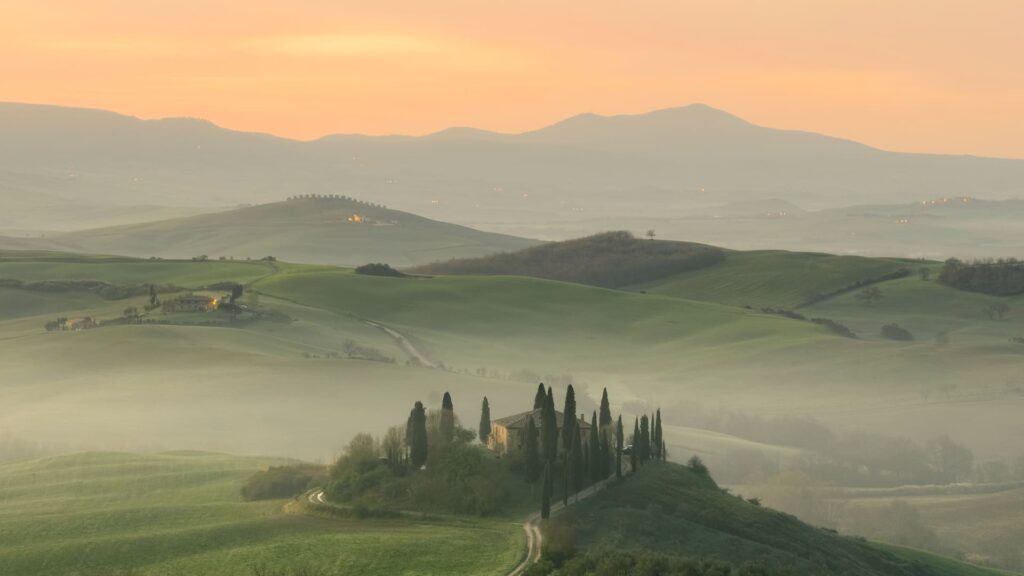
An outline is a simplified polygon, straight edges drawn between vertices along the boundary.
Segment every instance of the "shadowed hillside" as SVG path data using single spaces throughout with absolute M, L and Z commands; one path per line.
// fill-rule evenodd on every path
M 421 266 L 412 270 L 419 273 L 461 275 L 516 275 L 580 283 L 609 288 L 615 288 L 650 281 L 680 273 L 704 268 L 723 260 L 723 251 L 713 247 L 690 243 L 647 240 L 637 239 L 627 232 L 609 232 L 584 238 L 532 247 L 513 253 L 502 253 L 474 259 L 455 260 Z

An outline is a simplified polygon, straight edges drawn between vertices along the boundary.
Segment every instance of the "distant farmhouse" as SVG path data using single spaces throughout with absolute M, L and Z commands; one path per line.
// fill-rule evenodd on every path
M 488 439 L 488 447 L 497 452 L 506 454 L 520 450 L 525 442 L 528 419 L 532 418 L 539 435 L 543 426 L 541 409 L 538 409 L 505 417 L 492 421 L 492 431 Z M 585 418 L 584 414 L 577 421 L 581 434 L 581 440 L 584 444 L 588 441 L 591 427 Z M 555 411 L 556 420 L 559 438 L 561 437 L 564 421 L 564 416 L 563 412 Z
M 91 317 L 83 317 L 85 318 L 69 319 L 64 322 L 62 328 L 63 330 L 78 331 L 93 328 L 97 326 L 95 320 Z
M 166 312 L 206 312 L 218 309 L 218 299 L 211 296 L 189 294 L 164 302 L 163 309 Z

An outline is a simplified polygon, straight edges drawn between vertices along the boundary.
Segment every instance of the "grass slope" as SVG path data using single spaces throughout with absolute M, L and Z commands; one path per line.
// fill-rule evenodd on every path
M 216 454 L 179 452 L 149 455 L 90 453 L 0 465 L 0 572 L 22 576 L 79 574 L 84 575 L 128 574 L 146 576 L 197 574 L 216 576 L 244 576 L 254 574 L 253 567 L 264 567 L 274 574 L 284 570 L 308 570 L 310 574 L 503 574 L 519 560 L 523 536 L 517 522 L 484 519 L 394 520 L 325 519 L 282 513 L 283 501 L 243 502 L 238 492 L 245 479 L 260 467 L 280 463 L 280 459 L 236 457 Z
M 260 261 L 215 261 L 197 262 L 189 260 L 149 260 L 121 257 L 87 256 L 56 252 L 36 252 L 0 251 L 0 277 L 26 281 L 57 280 L 96 280 L 119 285 L 158 284 L 170 284 L 186 288 L 196 288 L 216 283 L 229 281 L 247 283 L 276 272 L 279 266 L 275 263 Z
M 792 309 L 807 301 L 815 294 L 830 294 L 860 282 L 881 277 L 912 265 L 909 261 L 897 259 L 838 256 L 827 254 L 777 251 L 726 251 L 723 261 L 709 268 L 686 272 L 656 281 L 635 285 L 630 288 L 652 293 L 720 303 L 738 306 L 767 307 Z
M 250 282 L 247 295 L 292 318 L 293 322 L 257 322 L 240 326 L 114 326 L 77 333 L 45 333 L 41 326 L 58 315 L 115 318 L 128 306 L 141 306 L 146 298 L 96 302 L 85 295 L 15 292 L 27 306 L 0 304 L 0 361 L 4 367 L 7 398 L 0 411 L 10 429 L 43 441 L 85 437 L 112 447 L 166 446 L 328 457 L 352 434 L 402 420 L 409 409 L 392 403 L 395 396 L 435 403 L 450 389 L 465 422 L 474 422 L 481 395 L 488 395 L 495 417 L 520 411 L 538 380 L 550 375 L 571 375 L 582 403 L 598 400 L 605 386 L 616 403 L 637 402 L 670 406 L 680 398 L 763 414 L 814 414 L 833 424 L 904 434 L 923 440 L 945 432 L 971 445 L 980 459 L 1018 455 L 1013 439 L 1024 431 L 1019 415 L 1020 349 L 1003 335 L 953 336 L 951 345 L 939 348 L 930 341 L 905 343 L 840 338 L 815 325 L 719 304 L 519 277 L 388 278 L 359 275 L 338 268 L 255 262 L 201 262 L 24 257 L 0 260 L 0 275 L 36 278 L 89 276 L 119 283 L 156 281 L 193 286 L 234 279 Z M 665 433 L 672 453 L 718 453 L 737 443 L 680 428 Z M 408 353 L 387 333 L 360 320 L 365 318 L 402 332 L 427 356 L 459 373 L 405 367 Z M 342 352 L 348 339 L 397 359 L 395 364 L 324 357 Z M 958 303 L 961 294 L 912 278 L 881 285 L 888 295 L 873 306 L 879 309 L 896 298 L 891 285 L 936 289 Z M 812 309 L 809 314 L 845 319 L 842 314 Z M 375 412 L 395 415 L 383 423 L 368 416 Z M 1012 320 L 993 324 L 1012 332 Z M 963 331 L 985 330 L 986 322 Z
M 574 529 L 578 546 L 584 550 L 608 547 L 615 549 L 640 550 L 725 561 L 739 566 L 749 562 L 789 570 L 797 574 L 821 574 L 969 576 L 991 575 L 995 572 L 921 553 L 904 554 L 900 549 L 882 549 L 864 542 L 810 526 L 791 516 L 754 505 L 720 491 L 711 479 L 679 465 L 669 463 L 648 465 L 626 481 L 572 507 L 566 512 L 565 521 Z
M 515 250 L 536 244 L 530 240 L 474 230 L 348 199 L 317 198 L 279 202 L 215 213 L 132 225 L 75 232 L 51 238 L 53 243 L 73 251 L 85 252 L 182 258 L 200 255 L 260 258 L 269 254 L 288 261 L 352 266 L 379 261 L 398 266 L 409 266 L 443 259 L 484 255 L 505 250 Z M 347 221 L 355 214 L 367 220 L 360 223 Z

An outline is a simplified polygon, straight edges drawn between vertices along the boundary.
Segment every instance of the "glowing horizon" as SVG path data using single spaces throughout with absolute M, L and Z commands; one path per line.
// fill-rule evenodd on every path
M 88 8 L 73 0 L 53 0 L 44 7 L 24 0 L 0 0 L 0 100 L 104 109 L 145 118 L 186 116 L 206 119 L 229 129 L 263 132 L 306 140 L 337 133 L 422 135 L 457 125 L 517 134 L 581 113 L 634 114 L 702 102 L 763 126 L 819 132 L 890 150 L 1024 157 L 1024 68 L 1018 61 L 1024 47 L 1016 27 L 1024 20 L 1024 3 L 1007 0 L 936 3 L 913 0 L 898 3 L 806 0 L 694 2 L 654 0 L 628 7 L 608 0 L 564 0 L 554 4 L 528 0 L 510 7 L 456 0 L 429 3 L 395 0 L 382 4 L 296 0 L 285 4 L 257 0 L 244 6 L 224 1 L 95 0 Z

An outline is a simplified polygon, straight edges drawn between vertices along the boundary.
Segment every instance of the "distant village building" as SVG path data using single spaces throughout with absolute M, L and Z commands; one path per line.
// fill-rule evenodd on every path
M 62 327 L 63 330 L 78 331 L 93 328 L 97 326 L 95 320 L 91 317 L 83 317 L 85 318 L 70 319 L 66 320 Z
M 216 310 L 218 306 L 218 300 L 210 296 L 189 294 L 170 300 L 164 302 L 163 306 L 163 310 L 167 312 L 206 312 Z
M 539 439 L 543 424 L 540 409 L 525 412 L 505 417 L 492 421 L 492 431 L 488 439 L 488 447 L 497 452 L 505 454 L 521 450 L 525 443 L 528 419 L 533 418 Z M 588 441 L 591 427 L 585 418 L 584 414 L 577 421 L 581 434 L 581 441 L 585 443 Z M 556 411 L 555 413 L 558 432 L 560 439 L 564 423 L 564 416 L 562 412 Z M 560 450 L 562 450 L 561 442 L 559 442 Z

